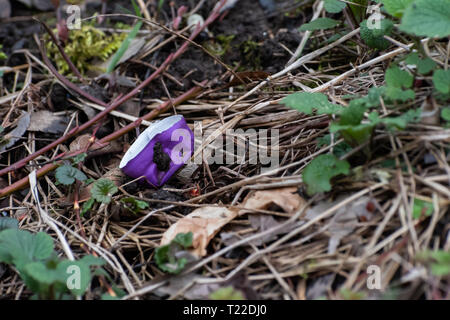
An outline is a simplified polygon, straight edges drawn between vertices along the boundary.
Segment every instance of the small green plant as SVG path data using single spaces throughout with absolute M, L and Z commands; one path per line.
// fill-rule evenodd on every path
M 122 198 L 120 201 L 127 209 L 136 214 L 137 213 L 149 207 L 149 205 L 148 203 L 144 201 L 138 200 L 132 197 L 125 197 L 127 198 Z
M 348 162 L 343 160 L 340 160 L 333 155 L 329 154 L 320 155 L 310 162 L 310 164 L 304 169 L 303 174 L 303 180 L 307 186 L 307 193 L 310 195 L 321 192 L 330 191 L 331 187 L 330 181 L 332 178 L 341 174 L 347 175 L 349 172 L 350 166 Z
M 24 230 L 17 229 L 17 224 L 12 224 L 8 219 L 7 228 L 0 232 L 0 262 L 14 265 L 25 284 L 34 294 L 33 299 L 70 299 L 84 294 L 90 284 L 92 278 L 92 274 L 90 268 L 93 266 L 101 266 L 105 263 L 102 259 L 89 255 L 75 261 L 59 258 L 54 249 L 54 243 L 52 238 L 44 232 L 33 234 Z M 5 228 L 5 220 L 2 220 Z
M 370 48 L 382 50 L 386 49 L 390 45 L 389 41 L 384 38 L 385 35 L 389 35 L 392 31 L 394 25 L 392 21 L 388 19 L 383 19 L 380 23 L 380 28 L 370 29 L 367 24 L 369 20 L 363 20 L 360 25 L 360 34 L 362 39 Z
M 213 300 L 245 300 L 245 299 L 241 291 L 237 290 L 232 286 L 228 286 L 218 289 L 210 294 L 210 299 Z
M 186 250 L 192 246 L 193 239 L 193 235 L 192 231 L 187 233 L 179 233 L 169 244 L 158 247 L 155 251 L 155 260 L 157 265 L 162 271 L 173 274 L 177 274 L 181 272 L 185 266 L 188 261 L 185 257 L 179 257 L 179 253 Z
M 56 169 L 55 173 L 55 177 L 57 181 L 57 184 L 72 185 L 77 180 L 84 182 L 88 180 L 85 174 L 74 166 L 82 162 L 86 159 L 87 155 L 86 153 L 82 153 L 78 155 L 69 159 L 70 161 L 66 161 L 66 164 L 62 165 Z
M 437 250 L 435 251 L 426 251 L 418 254 L 417 257 L 418 260 L 423 261 L 430 263 L 431 273 L 436 276 L 446 276 L 450 275 L 450 252 L 442 250 Z
M 413 217 L 414 219 L 418 219 L 424 216 L 430 216 L 432 213 L 434 209 L 433 204 L 430 202 L 426 201 L 416 198 L 414 198 L 413 207 Z
M 81 213 L 83 215 L 92 208 L 95 202 L 101 203 L 108 204 L 112 201 L 112 195 L 119 191 L 118 190 L 117 186 L 109 179 L 102 178 L 94 182 L 92 187 L 90 191 L 91 195 L 90 199 L 84 203 Z

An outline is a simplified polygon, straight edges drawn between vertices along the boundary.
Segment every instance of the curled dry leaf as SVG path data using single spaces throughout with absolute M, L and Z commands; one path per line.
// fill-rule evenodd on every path
M 293 187 L 288 187 L 286 188 L 282 188 L 269 190 L 257 191 L 248 195 L 244 200 L 243 206 L 248 209 L 253 210 L 265 210 L 269 209 L 272 205 L 276 205 L 281 208 L 287 213 L 294 213 L 305 205 L 306 201 L 297 193 L 297 188 Z M 242 210 L 238 213 L 241 215 L 250 212 L 247 210 Z
M 191 253 L 197 256 L 202 256 L 206 255 L 206 248 L 209 242 L 217 233 L 225 225 L 235 218 L 238 214 L 237 210 L 232 210 L 222 207 L 203 207 L 193 211 L 193 212 L 179 220 L 168 229 L 163 235 L 160 246 L 168 244 L 174 239 L 177 234 L 192 232 L 193 234 L 193 241 Z

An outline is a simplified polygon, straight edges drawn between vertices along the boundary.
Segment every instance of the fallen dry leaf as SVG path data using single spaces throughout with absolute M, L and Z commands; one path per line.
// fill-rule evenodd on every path
M 297 188 L 283 188 L 270 190 L 258 191 L 251 194 L 244 199 L 243 207 L 250 209 L 250 210 L 234 210 L 221 207 L 205 207 L 197 209 L 188 215 L 179 220 L 168 229 L 163 235 L 160 246 L 168 244 L 180 233 L 184 233 L 193 232 L 193 248 L 191 251 L 192 255 L 201 256 L 206 255 L 206 249 L 211 239 L 219 232 L 221 228 L 227 224 L 239 215 L 243 215 L 251 210 L 258 210 L 265 209 L 274 204 L 280 207 L 288 213 L 293 213 L 302 207 L 306 202 L 296 192 Z
M 68 129 L 74 128 L 74 124 L 69 128 L 68 127 L 70 121 L 69 117 L 62 115 L 58 115 L 47 110 L 40 110 L 42 111 L 33 112 L 31 115 L 31 120 L 29 128 L 28 126 L 28 131 L 42 132 L 47 133 L 60 134 L 64 133 Z
M 284 188 L 267 190 L 258 191 L 251 193 L 244 199 L 243 206 L 245 208 L 253 210 L 264 210 L 268 209 L 271 205 L 276 205 L 281 208 L 287 213 L 294 213 L 306 204 L 305 200 L 297 194 L 297 188 L 293 187 Z M 238 213 L 241 215 L 250 212 L 247 210 L 242 210 Z
M 206 255 L 206 248 L 209 242 L 217 233 L 225 225 L 235 218 L 238 214 L 237 210 L 232 210 L 222 207 L 203 207 L 193 211 L 193 212 L 179 220 L 168 229 L 163 235 L 160 246 L 165 245 L 170 243 L 174 239 L 177 234 L 192 232 L 193 234 L 193 248 L 190 252 L 194 255 L 198 256 L 202 256 Z

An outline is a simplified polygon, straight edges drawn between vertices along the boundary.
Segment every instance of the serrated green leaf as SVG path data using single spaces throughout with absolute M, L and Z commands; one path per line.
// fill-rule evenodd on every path
M 86 153 L 83 153 L 79 154 L 75 156 L 71 159 L 74 165 L 75 164 L 79 164 L 79 163 L 84 161 L 87 158 L 87 154 Z
M 172 241 L 180 245 L 185 249 L 186 249 L 192 246 L 193 238 L 193 233 L 191 232 L 187 232 L 189 233 L 178 233 L 174 239 Z
M 409 54 L 405 60 L 406 64 L 416 65 L 417 67 L 417 71 L 421 74 L 426 74 L 433 70 L 436 66 L 437 64 L 431 59 L 427 57 L 428 58 L 422 59 L 420 58 L 418 53 L 416 52 L 412 52 L 414 53 Z
M 371 124 L 345 125 L 341 125 L 337 123 L 332 123 L 330 126 L 330 132 L 339 132 L 342 136 L 344 138 L 345 142 L 352 146 L 358 146 L 364 143 L 369 140 L 373 132 L 375 125 Z
M 77 169 L 69 165 L 65 165 L 61 166 L 56 169 L 55 176 L 58 182 L 64 185 L 70 185 L 74 183 L 76 179 L 80 181 L 83 181 L 87 179 L 86 175 L 84 173 Z
M 13 218 L 7 217 L 0 217 L 0 231 L 2 231 L 8 229 L 18 229 L 18 220 Z
M 337 13 L 341 12 L 346 6 L 346 3 L 338 0 L 324 0 L 324 7 L 327 12 L 332 13 Z
M 0 261 L 7 263 L 14 263 L 18 268 L 22 268 L 28 263 L 41 261 L 50 257 L 54 249 L 54 244 L 52 238 L 45 233 L 41 232 L 34 234 L 24 230 L 14 229 L 8 229 L 0 232 Z
M 90 210 L 95 202 L 95 201 L 92 197 L 84 203 L 80 214 L 82 218 L 89 210 Z
M 404 12 L 400 27 L 401 30 L 418 36 L 436 37 L 440 38 L 450 36 L 450 0 L 416 0 L 408 6 Z
M 307 194 L 312 195 L 321 192 L 331 191 L 331 185 L 330 180 L 335 177 L 341 174 L 347 175 L 349 172 L 350 166 L 348 162 L 344 160 L 340 160 L 333 155 L 329 154 L 320 155 L 308 164 L 304 170 L 302 176 L 303 180 L 307 187 Z
M 450 69 L 445 70 L 439 69 L 434 72 L 433 77 L 433 83 L 436 89 L 440 92 L 444 94 L 446 94 L 450 93 Z
M 363 41 L 371 48 L 375 49 L 384 50 L 388 48 L 390 44 L 388 40 L 384 39 L 384 35 L 390 35 L 394 25 L 392 21 L 388 19 L 382 19 L 380 22 L 380 28 L 369 28 L 367 24 L 368 20 L 363 20 L 360 25 L 360 35 Z
M 395 87 L 387 87 L 385 93 L 386 96 L 392 100 L 404 102 L 408 100 L 413 100 L 415 97 L 415 93 L 412 89 L 405 90 Z
M 118 190 L 117 186 L 111 181 L 107 179 L 98 179 L 94 184 L 91 190 L 91 196 L 97 201 L 102 203 L 109 204 L 111 200 L 111 196 L 115 194 Z
M 434 209 L 433 203 L 416 198 L 414 198 L 413 209 L 413 217 L 414 219 L 418 219 L 422 217 L 423 216 L 430 216 L 432 213 Z
M 104 259 L 91 255 L 87 255 L 85 256 L 84 256 L 79 260 L 78 261 L 90 267 L 91 266 L 102 266 L 106 264 L 106 262 Z
M 388 69 L 387 68 L 385 75 L 385 80 L 388 86 L 388 87 L 403 88 L 411 88 L 411 87 L 413 83 L 413 76 L 411 75 L 406 71 L 400 69 L 400 68 L 396 67 L 392 67 Z
M 295 109 L 308 115 L 312 115 L 314 108 L 317 112 L 317 114 L 336 114 L 343 110 L 341 106 L 333 104 L 329 102 L 327 96 L 321 93 L 316 93 L 298 92 L 293 94 L 289 95 L 282 100 L 281 103 L 291 108 Z
M 382 2 L 387 12 L 391 15 L 400 18 L 403 14 L 406 9 L 414 0 L 384 0 L 380 1 Z
M 302 25 L 299 29 L 301 31 L 308 31 L 323 30 L 333 28 L 340 24 L 340 21 L 335 20 L 330 18 L 318 18 L 308 23 Z
M 405 129 L 408 124 L 410 123 L 419 121 L 420 117 L 421 111 L 420 109 L 412 109 L 397 117 L 390 117 L 380 118 L 377 112 L 373 112 L 369 114 L 368 118 L 371 124 L 376 125 L 381 123 L 387 126 L 390 130 L 399 129 Z
M 351 101 L 348 107 L 343 109 L 341 113 L 341 115 L 339 123 L 341 125 L 356 125 L 360 124 L 366 110 L 367 109 L 363 102 L 365 101 L 363 100 L 356 99 Z

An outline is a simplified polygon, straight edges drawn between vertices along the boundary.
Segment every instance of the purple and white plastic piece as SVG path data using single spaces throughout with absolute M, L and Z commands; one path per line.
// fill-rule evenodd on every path
M 145 178 L 146 182 L 155 187 L 160 187 L 178 170 L 189 160 L 192 154 L 194 146 L 194 135 L 192 131 L 188 126 L 183 116 L 179 115 L 174 115 L 154 123 L 141 133 L 125 154 L 119 166 L 125 174 L 135 179 L 141 177 Z

